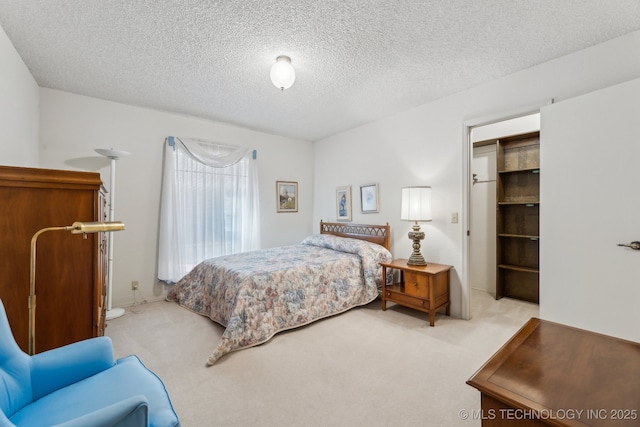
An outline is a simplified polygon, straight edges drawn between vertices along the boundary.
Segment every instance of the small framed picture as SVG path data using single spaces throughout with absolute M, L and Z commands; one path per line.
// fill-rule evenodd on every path
M 351 186 L 343 186 L 336 189 L 336 203 L 337 221 L 351 221 L 352 216 L 351 213 Z
M 298 212 L 298 182 L 282 181 L 277 181 L 276 184 L 277 208 L 277 212 Z
M 378 183 L 375 184 L 369 184 L 360 186 L 361 206 L 362 213 L 375 213 L 379 212 L 379 200 Z

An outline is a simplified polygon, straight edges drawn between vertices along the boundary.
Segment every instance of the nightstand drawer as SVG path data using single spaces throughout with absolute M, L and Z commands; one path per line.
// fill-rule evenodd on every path
M 411 307 L 417 308 L 428 309 L 429 305 L 429 301 L 424 299 L 410 296 L 405 293 L 400 293 L 387 290 L 385 294 L 387 300 L 394 302 Z
M 404 292 L 409 295 L 425 298 L 429 298 L 429 276 L 422 274 L 414 273 L 416 272 L 404 271 Z

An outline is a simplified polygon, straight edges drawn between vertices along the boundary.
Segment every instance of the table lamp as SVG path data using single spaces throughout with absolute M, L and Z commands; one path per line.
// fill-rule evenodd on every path
M 416 186 L 412 187 L 406 187 L 402 188 L 402 197 L 401 220 L 416 221 L 408 235 L 413 242 L 413 251 L 407 263 L 409 265 L 423 266 L 427 265 L 425 260 L 420 251 L 421 246 L 420 240 L 424 239 L 425 234 L 420 228 L 419 222 L 432 221 L 431 202 L 431 187 L 427 186 Z

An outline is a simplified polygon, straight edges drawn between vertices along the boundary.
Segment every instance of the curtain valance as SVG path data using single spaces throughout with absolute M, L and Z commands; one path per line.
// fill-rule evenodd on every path
M 252 150 L 245 147 L 223 144 L 208 140 L 170 136 L 167 143 L 175 149 L 181 149 L 192 159 L 208 166 L 219 168 L 231 166 L 239 161 Z

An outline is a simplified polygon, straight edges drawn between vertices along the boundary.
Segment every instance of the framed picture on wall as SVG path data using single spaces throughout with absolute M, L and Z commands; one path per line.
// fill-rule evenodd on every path
M 298 212 L 298 182 L 282 181 L 277 181 L 276 184 L 277 208 L 277 212 Z
M 369 184 L 360 186 L 361 208 L 362 213 L 375 213 L 379 212 L 379 198 L 378 183 L 374 184 Z
M 351 211 L 351 186 L 341 186 L 336 189 L 336 205 L 337 221 L 351 221 L 352 216 Z

